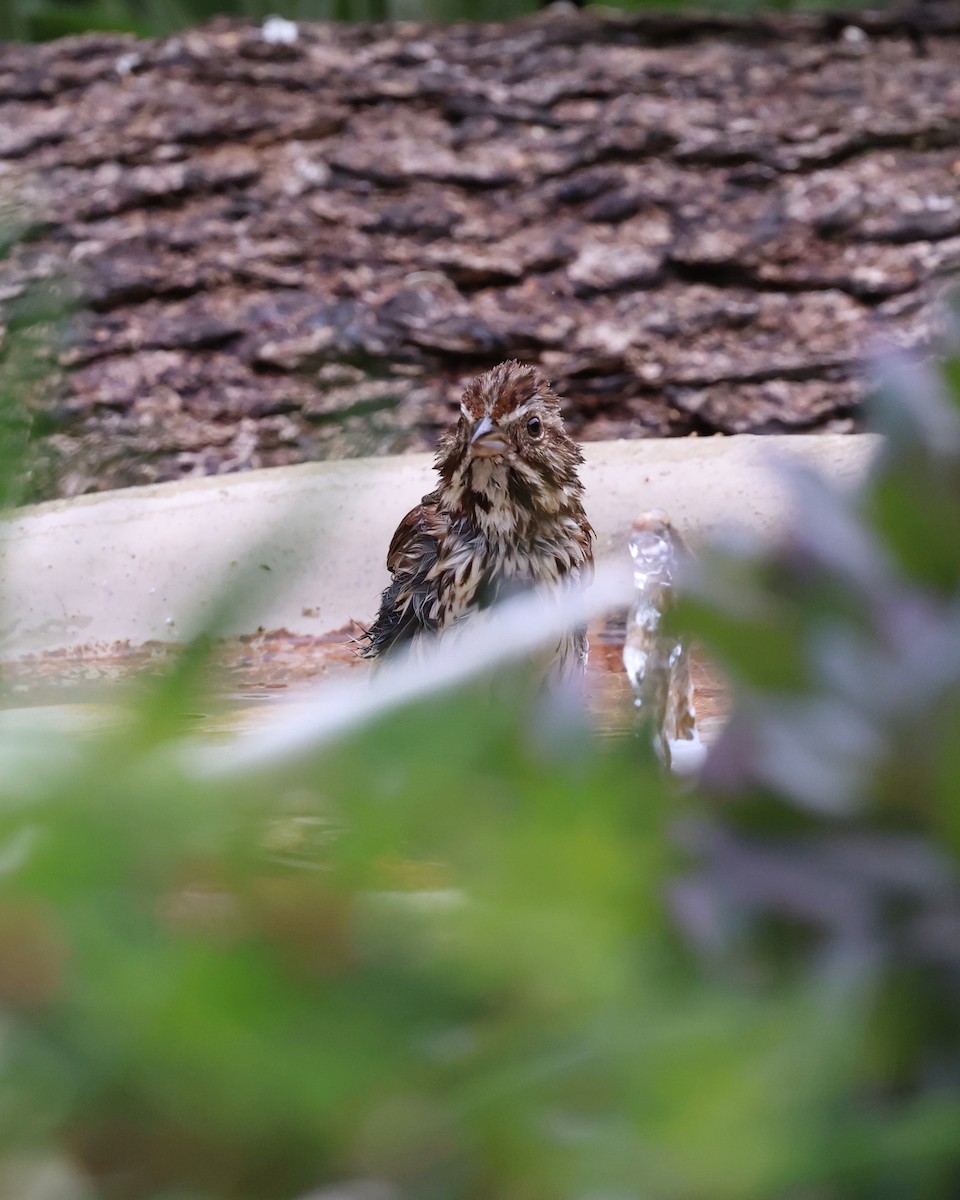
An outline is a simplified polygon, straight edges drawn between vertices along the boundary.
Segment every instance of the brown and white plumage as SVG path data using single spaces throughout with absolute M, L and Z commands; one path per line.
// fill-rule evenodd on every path
M 383 593 L 379 612 L 367 635 L 364 656 L 377 657 L 460 623 L 469 614 L 518 591 L 534 587 L 556 589 L 586 583 L 592 571 L 592 530 L 584 513 L 578 469 L 583 455 L 563 427 L 559 399 L 538 369 L 511 360 L 476 378 L 464 391 L 458 425 L 440 441 L 436 462 L 440 485 L 402 520 L 392 539 L 386 563 L 393 579 Z M 588 648 L 582 628 L 556 648 L 559 667 L 584 667 Z

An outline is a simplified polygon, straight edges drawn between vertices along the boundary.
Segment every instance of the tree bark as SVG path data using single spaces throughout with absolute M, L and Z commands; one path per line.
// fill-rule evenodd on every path
M 567 399 L 569 425 L 583 439 L 854 427 L 864 391 L 862 356 L 876 337 L 912 347 L 929 338 L 937 294 L 960 259 L 960 9 L 933 2 L 912 10 L 738 20 L 552 13 L 492 27 L 302 25 L 280 29 L 222 21 L 157 42 L 98 34 L 37 46 L 0 46 L 0 188 L 26 213 L 27 231 L 3 265 L 0 304 L 9 310 L 40 280 L 75 301 L 43 403 L 49 494 L 62 494 L 330 456 L 426 449 L 452 417 L 465 378 L 506 357 L 538 361 Z

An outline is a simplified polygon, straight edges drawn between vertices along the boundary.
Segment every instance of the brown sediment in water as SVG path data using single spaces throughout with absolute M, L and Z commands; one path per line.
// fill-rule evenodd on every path
M 356 655 L 356 641 L 364 628 L 355 622 L 316 636 L 277 629 L 216 640 L 211 653 L 212 691 L 223 699 L 226 709 L 252 709 L 285 697 L 293 698 L 309 685 L 370 669 L 370 664 Z M 164 673 L 184 649 L 181 643 L 151 641 L 140 644 L 118 640 L 23 656 L 0 665 L 3 692 L 0 702 L 6 708 L 110 701 L 111 686 Z M 591 647 L 587 692 L 589 706 L 602 733 L 616 733 L 631 729 L 635 719 L 632 691 L 622 663 L 624 619 L 621 614 L 593 624 L 589 632 Z M 728 711 L 728 696 L 718 674 L 702 653 L 694 649 L 692 660 L 695 707 L 701 740 L 714 741 Z
M 220 690 L 239 695 L 278 691 L 345 673 L 358 664 L 353 645 L 363 628 L 354 623 L 319 635 L 297 634 L 283 628 L 215 640 L 211 654 L 211 670 Z M 83 691 L 140 677 L 162 675 L 185 650 L 183 643 L 152 641 L 139 644 L 127 640 L 108 643 L 93 643 L 22 656 L 0 664 L 0 675 L 7 700 L 27 705 L 54 692 L 62 702 L 74 691 Z
M 625 632 L 625 614 L 619 614 L 597 623 L 590 628 L 590 658 L 588 672 L 588 701 L 601 731 L 617 733 L 629 728 L 635 722 L 634 694 L 622 660 Z M 717 669 L 700 647 L 693 645 L 690 657 L 697 731 L 702 741 L 707 744 L 715 741 L 729 713 L 729 693 Z

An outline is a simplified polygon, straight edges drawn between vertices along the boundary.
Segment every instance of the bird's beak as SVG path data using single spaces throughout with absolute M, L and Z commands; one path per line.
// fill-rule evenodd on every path
M 510 443 L 501 429 L 485 415 L 476 425 L 470 438 L 470 449 L 473 456 L 483 458 L 496 457 L 505 453 L 509 448 Z

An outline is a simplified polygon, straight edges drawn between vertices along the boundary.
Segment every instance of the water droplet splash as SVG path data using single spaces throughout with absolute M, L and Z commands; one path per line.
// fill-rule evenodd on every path
M 635 706 L 649 726 L 657 752 L 667 767 L 685 773 L 698 769 L 704 752 L 697 733 L 688 648 L 683 640 L 667 628 L 664 618 L 675 600 L 677 579 L 683 559 L 689 556 L 689 550 L 662 510 L 651 510 L 640 515 L 634 523 L 628 545 L 634 568 L 635 599 L 627 623 L 622 661 L 633 690 Z

